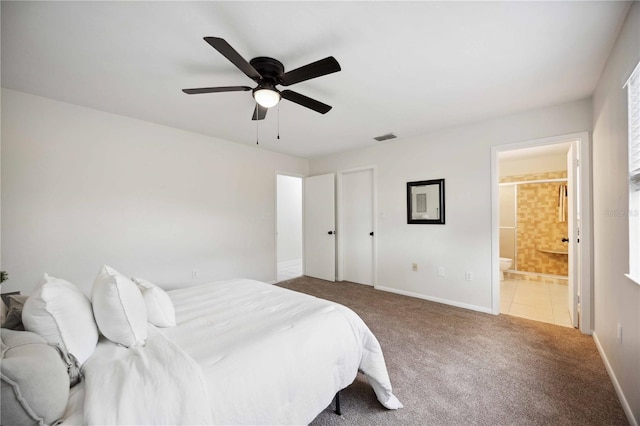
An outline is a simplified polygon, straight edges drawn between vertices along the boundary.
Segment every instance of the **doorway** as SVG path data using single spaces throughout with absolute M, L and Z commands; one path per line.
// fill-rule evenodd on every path
M 276 190 L 277 197 L 276 202 L 276 254 L 277 272 L 276 281 L 278 282 L 302 276 L 303 242 L 302 213 L 302 177 L 276 174 L 277 181 Z
M 375 225 L 375 167 L 365 167 L 356 169 L 345 170 L 338 173 L 338 256 L 338 280 L 374 286 L 376 278 L 375 257 L 376 244 Z
M 492 147 L 492 204 L 493 314 L 503 313 L 570 327 L 579 327 L 583 333 L 591 333 L 591 307 L 592 293 L 590 263 L 591 250 L 588 134 L 583 133 Z
M 304 178 L 304 275 L 331 281 L 349 281 L 366 285 L 375 286 L 377 280 L 376 255 L 376 195 L 375 180 L 376 170 L 374 165 Z
M 304 274 L 308 276 L 334 282 L 336 278 L 336 223 L 335 218 L 336 214 L 335 207 L 335 177 L 333 173 L 312 176 L 304 178 Z

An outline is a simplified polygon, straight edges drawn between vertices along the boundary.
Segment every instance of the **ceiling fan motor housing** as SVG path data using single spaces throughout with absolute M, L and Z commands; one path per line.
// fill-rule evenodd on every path
M 273 86 L 281 83 L 280 77 L 284 72 L 284 65 L 279 61 L 275 59 L 267 57 L 257 57 L 250 60 L 250 64 L 261 74 L 262 78 L 255 81 L 262 84 L 269 83 Z

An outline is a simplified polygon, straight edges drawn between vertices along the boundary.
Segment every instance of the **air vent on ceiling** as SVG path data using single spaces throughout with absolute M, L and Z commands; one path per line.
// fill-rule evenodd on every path
M 392 133 L 388 133 L 388 134 L 383 135 L 373 138 L 377 141 L 380 142 L 388 140 L 397 138 L 397 136 Z

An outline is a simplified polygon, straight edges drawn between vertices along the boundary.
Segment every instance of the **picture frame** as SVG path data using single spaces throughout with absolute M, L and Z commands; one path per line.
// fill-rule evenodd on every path
M 445 224 L 445 192 L 444 179 L 433 179 L 427 180 L 411 182 L 407 182 L 406 186 L 407 194 L 407 224 Z

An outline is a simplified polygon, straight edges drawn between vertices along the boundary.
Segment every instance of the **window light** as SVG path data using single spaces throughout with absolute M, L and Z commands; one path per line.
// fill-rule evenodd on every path
M 640 285 L 640 62 L 634 70 L 626 84 L 628 95 L 628 147 L 629 169 L 629 208 L 628 212 L 629 228 L 629 276 Z

